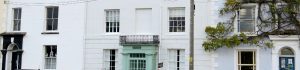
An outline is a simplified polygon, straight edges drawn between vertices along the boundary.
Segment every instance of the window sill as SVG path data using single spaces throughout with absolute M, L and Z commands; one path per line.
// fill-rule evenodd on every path
M 120 33 L 118 32 L 109 32 L 105 33 L 105 35 L 120 35 Z
M 43 32 L 40 34 L 59 34 L 59 32 Z
M 179 36 L 186 35 L 186 32 L 168 32 L 167 36 L 168 35 L 175 36 Z
M 257 33 L 255 32 L 238 32 L 238 34 L 244 33 L 246 36 L 257 36 Z

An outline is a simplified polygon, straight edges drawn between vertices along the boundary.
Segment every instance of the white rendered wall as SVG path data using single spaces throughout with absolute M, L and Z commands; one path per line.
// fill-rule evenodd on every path
M 87 27 L 85 51 L 85 70 L 99 70 L 103 69 L 103 54 L 103 49 L 118 49 L 119 63 L 118 68 L 121 70 L 122 48 L 119 44 L 119 35 L 134 35 L 139 33 L 136 31 L 135 18 L 135 12 L 137 8 L 151 8 L 152 12 L 152 28 L 151 32 L 147 32 L 150 34 L 159 35 L 160 37 L 159 52 L 159 62 L 164 62 L 164 67 L 160 70 L 168 70 L 168 63 L 167 65 L 168 59 L 168 49 L 185 49 L 185 70 L 188 70 L 189 44 L 189 21 L 190 11 L 189 0 L 150 0 L 152 1 L 144 0 L 132 0 L 128 1 L 118 0 L 100 0 L 88 3 L 87 18 Z M 216 13 L 218 12 L 218 5 L 216 8 L 214 4 L 218 1 L 202 0 L 196 0 L 195 25 L 195 66 L 195 70 L 203 69 L 204 70 L 212 70 L 211 68 L 212 66 L 211 53 L 205 52 L 202 46 L 202 42 L 206 39 L 205 31 L 205 27 L 211 25 L 215 25 L 219 21 Z M 186 25 L 186 31 L 179 33 L 172 33 L 168 32 L 169 23 L 168 22 L 168 7 L 185 7 Z M 105 33 L 105 9 L 120 9 L 120 33 Z
M 286 36 L 288 35 L 284 36 L 277 36 L 273 35 L 272 37 L 271 35 L 271 39 L 274 45 L 274 48 L 272 50 L 272 70 L 279 70 L 279 61 L 280 51 L 282 48 L 286 48 L 287 47 L 292 49 L 294 53 L 295 65 L 295 70 L 296 70 L 300 69 L 300 66 L 297 64 L 300 64 L 300 60 L 296 60 L 299 59 L 300 55 L 299 46 L 299 41 L 298 36 L 294 35 Z
M 8 27 L 7 31 L 10 32 L 12 31 L 12 21 L 11 23 L 12 17 L 12 8 L 14 8 L 18 7 L 22 8 L 21 31 L 19 32 L 24 32 L 28 33 L 24 36 L 23 45 L 23 51 L 24 49 L 22 60 L 22 69 L 40 69 L 44 70 L 44 45 L 57 45 L 57 66 L 56 70 L 83 70 L 83 47 L 84 39 L 83 41 L 84 33 L 84 16 L 85 10 L 84 12 L 85 5 L 84 3 L 72 4 L 65 5 L 49 4 L 47 3 L 53 3 L 66 2 L 71 0 L 51 0 L 47 1 L 35 0 L 10 0 L 10 2 L 15 3 L 19 2 L 21 3 L 25 3 L 25 5 L 21 5 L 11 4 L 9 5 L 8 18 Z M 59 34 L 42 34 L 40 33 L 45 32 L 45 28 L 46 6 L 59 6 L 58 26 L 58 30 Z M 31 4 L 33 3 L 40 3 L 38 4 Z

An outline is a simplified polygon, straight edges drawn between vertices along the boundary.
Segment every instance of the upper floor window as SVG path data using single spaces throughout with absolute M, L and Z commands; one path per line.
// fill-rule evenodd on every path
M 185 56 L 184 58 L 185 53 L 184 55 L 184 50 L 176 49 L 170 49 L 169 52 L 169 58 L 170 62 L 169 60 L 169 66 L 170 70 L 184 70 L 184 60 Z
M 13 8 L 13 16 L 14 14 L 13 19 L 13 31 L 20 31 L 21 25 L 21 17 L 22 9 L 20 8 Z
M 169 32 L 185 32 L 185 8 L 169 8 Z
M 107 9 L 109 10 L 105 10 L 106 14 L 106 32 L 119 32 L 120 28 L 120 10 L 118 9 Z
M 55 6 L 50 6 L 52 7 L 47 7 L 46 10 L 47 10 L 46 19 L 46 30 L 49 31 L 56 31 L 58 28 L 58 17 L 59 7 Z
M 45 69 L 56 69 L 56 62 L 57 58 L 56 60 L 57 56 L 57 46 L 55 45 L 49 45 L 45 46 Z
M 245 33 L 249 32 L 252 33 L 250 32 L 255 32 L 256 16 L 256 12 L 257 10 L 256 5 L 244 5 L 246 6 L 242 6 L 242 8 L 237 12 L 238 16 L 237 15 L 238 19 L 237 18 L 238 26 L 238 32 L 247 32 Z

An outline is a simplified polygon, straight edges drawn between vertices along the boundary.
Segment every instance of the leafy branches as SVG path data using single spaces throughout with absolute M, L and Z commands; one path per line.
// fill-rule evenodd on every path
M 271 42 L 267 42 L 267 41 L 263 44 L 259 44 L 263 42 L 259 40 L 263 39 L 259 37 L 248 37 L 243 33 L 242 33 L 238 35 L 232 35 L 231 37 L 229 33 L 231 32 L 230 29 L 232 28 L 229 28 L 229 29 L 224 26 L 224 23 L 219 23 L 216 27 L 212 27 L 210 26 L 206 27 L 205 32 L 206 32 L 208 36 L 207 37 L 208 40 L 203 43 L 202 46 L 204 47 L 205 51 L 213 51 L 219 48 L 224 47 L 230 48 L 241 45 L 242 44 L 247 44 L 259 46 L 263 46 L 272 47 L 272 43 Z
M 223 16 L 227 14 L 233 14 L 227 23 L 223 22 L 219 23 L 216 27 L 212 27 L 208 26 L 205 31 L 208 35 L 207 40 L 203 44 L 204 49 L 207 51 L 212 51 L 222 47 L 226 47 L 230 48 L 241 45 L 241 44 L 252 45 L 271 48 L 273 45 L 268 36 L 271 35 L 300 35 L 300 20 L 299 22 L 300 16 L 299 18 L 300 12 L 300 0 L 226 0 L 225 5 L 224 3 L 224 8 L 220 9 L 219 15 Z M 236 19 L 237 19 L 238 14 L 235 13 L 244 7 L 242 6 L 249 3 L 258 5 L 257 6 L 257 16 L 255 16 L 256 27 L 257 27 L 255 34 L 257 36 L 247 36 L 246 34 L 242 33 L 236 34 L 232 33 L 235 20 Z

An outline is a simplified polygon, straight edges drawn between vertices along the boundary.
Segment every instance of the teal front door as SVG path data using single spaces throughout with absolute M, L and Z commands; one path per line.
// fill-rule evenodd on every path
M 295 63 L 294 65 L 295 62 L 294 57 L 280 57 L 279 59 L 280 65 L 279 63 L 280 67 L 280 70 L 295 70 Z
M 122 70 L 156 70 L 157 67 L 156 66 L 157 63 L 156 60 L 157 46 L 151 45 L 123 45 L 123 53 L 122 51 L 123 57 Z

